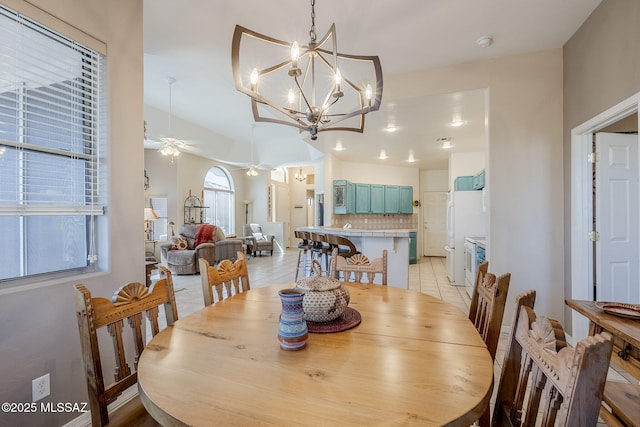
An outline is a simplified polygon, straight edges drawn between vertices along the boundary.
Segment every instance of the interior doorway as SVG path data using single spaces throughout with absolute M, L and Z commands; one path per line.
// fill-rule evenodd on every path
M 447 192 L 441 191 L 425 191 L 423 194 L 423 252 L 424 256 L 431 256 L 446 257 L 445 247 L 446 243 L 446 220 Z
M 306 203 L 307 207 L 306 220 L 306 226 L 313 226 L 315 219 L 315 190 L 306 190 Z
M 636 94 L 624 101 L 572 130 L 571 137 L 571 216 L 572 220 L 571 235 L 571 282 L 569 299 L 594 300 L 602 298 L 624 298 L 612 291 L 611 280 L 631 283 L 632 277 L 625 279 L 626 275 L 637 269 L 640 258 L 637 247 L 640 237 L 639 233 L 638 200 L 640 196 L 636 177 L 625 183 L 616 178 L 608 181 L 606 169 L 622 165 L 624 169 L 637 170 L 640 163 L 638 151 L 638 134 L 632 135 L 633 147 L 615 136 L 606 143 L 607 136 L 597 134 L 606 131 L 614 131 L 623 122 L 632 122 L 637 132 L 638 126 L 638 102 L 640 94 Z M 627 240 L 636 245 L 634 251 L 625 254 L 626 259 L 610 260 L 605 255 L 613 252 L 612 245 L 615 240 Z M 588 334 L 588 320 L 572 310 L 572 339 L 579 340 Z M 627 297 L 638 299 L 640 283 L 635 279 L 636 289 Z M 598 156 L 592 155 L 595 142 L 601 161 L 593 165 L 592 159 L 596 161 Z M 620 202 L 626 198 L 622 193 L 629 193 L 627 202 Z M 633 205 L 628 208 L 617 208 L 626 204 Z M 610 283 L 602 287 L 605 280 Z M 631 300 L 619 302 L 640 302 Z

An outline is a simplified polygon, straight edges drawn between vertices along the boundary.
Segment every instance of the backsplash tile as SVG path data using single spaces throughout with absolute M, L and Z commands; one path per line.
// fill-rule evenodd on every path
M 342 227 L 349 222 L 352 229 L 417 229 L 418 215 L 416 214 L 333 214 L 334 223 L 332 227 Z

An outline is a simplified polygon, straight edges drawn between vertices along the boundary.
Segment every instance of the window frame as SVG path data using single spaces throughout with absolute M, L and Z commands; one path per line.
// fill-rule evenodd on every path
M 208 169 L 203 180 L 203 203 L 209 208 L 205 210 L 206 220 L 218 227 L 219 225 L 215 223 L 217 205 L 209 206 L 205 200 L 217 200 L 216 193 L 229 194 L 229 213 L 229 230 L 225 231 L 223 226 L 219 227 L 225 232 L 225 235 L 234 234 L 235 226 L 235 188 L 233 179 L 228 170 L 221 166 L 216 165 Z M 207 177 L 215 169 L 221 171 L 228 183 L 228 188 L 212 187 L 208 186 Z M 206 197 L 212 193 L 214 193 L 214 197 Z
M 12 150 L 16 157 L 42 156 L 46 159 L 68 159 L 70 164 L 79 164 L 80 180 L 68 180 L 80 186 L 84 201 L 79 203 L 62 199 L 48 200 L 42 196 L 30 198 L 25 196 L 20 188 L 28 185 L 17 185 L 14 194 L 16 199 L 13 203 L 7 198 L 0 205 L 0 216 L 17 218 L 21 227 L 19 245 L 21 264 L 26 255 L 28 238 L 24 229 L 26 223 L 34 217 L 40 216 L 57 220 L 62 216 L 78 219 L 82 225 L 76 225 L 75 231 L 84 234 L 85 262 L 75 259 L 77 266 L 67 267 L 60 264 L 50 270 L 28 274 L 25 265 L 20 266 L 19 276 L 0 278 L 0 290 L 23 285 L 37 279 L 56 279 L 97 272 L 97 247 L 98 217 L 104 215 L 107 200 L 106 135 L 107 122 L 106 118 L 107 102 L 105 93 L 107 76 L 106 69 L 106 46 L 45 12 L 25 4 L 18 11 L 0 4 L 0 13 L 3 20 L 13 20 L 15 25 L 2 29 L 9 36 L 24 34 L 37 40 L 44 38 L 68 54 L 70 58 L 82 65 L 72 75 L 71 81 L 68 77 L 55 78 L 52 70 L 48 70 L 40 75 L 49 82 L 31 87 L 14 84 L 16 129 L 14 140 L 6 139 L 0 134 L 0 147 L 5 151 Z M 29 105 L 31 101 L 23 99 L 28 91 L 40 91 L 55 99 L 57 94 L 70 95 L 68 103 L 80 99 L 73 107 L 68 106 L 71 119 L 63 123 L 59 130 L 72 132 L 74 126 L 69 122 L 74 119 L 82 129 L 67 141 L 83 147 L 83 152 L 68 150 L 55 147 L 55 143 L 35 143 L 23 116 L 29 114 Z M 35 178 L 34 172 L 29 173 L 23 163 L 18 163 L 12 170 L 20 182 Z M 22 63 L 14 58 L 17 67 L 15 74 L 5 73 L 18 81 L 19 68 L 44 62 L 42 57 Z M 43 118 L 35 122 L 36 126 L 51 125 L 57 112 L 52 109 L 51 116 L 41 112 Z M 45 107 L 66 104 L 47 103 L 35 97 L 36 101 L 30 106 L 37 109 L 41 101 Z M 15 52 L 29 48 L 29 42 L 16 45 Z M 59 89 L 70 82 L 67 91 Z M 10 93 L 6 85 L 3 92 Z M 57 186 L 49 184 L 54 191 Z

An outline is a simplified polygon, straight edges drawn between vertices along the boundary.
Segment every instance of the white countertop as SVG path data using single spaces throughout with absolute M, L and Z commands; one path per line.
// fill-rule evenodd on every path
M 328 227 L 313 226 L 309 227 L 299 227 L 295 230 L 314 232 L 322 232 L 334 235 L 351 236 L 391 237 L 404 237 L 408 238 L 410 232 L 415 232 L 415 229 L 355 229 L 353 228 L 347 229 L 339 227 Z

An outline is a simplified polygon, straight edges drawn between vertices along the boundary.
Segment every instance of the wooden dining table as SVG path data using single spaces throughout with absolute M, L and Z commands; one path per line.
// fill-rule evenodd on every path
M 306 347 L 298 351 L 281 350 L 277 337 L 281 305 L 278 292 L 295 284 L 276 285 L 250 290 L 223 300 L 180 319 L 153 338 L 142 353 L 138 366 L 138 387 L 141 400 L 149 413 L 164 426 L 251 425 L 437 425 L 468 426 L 479 418 L 489 403 L 493 387 L 493 361 L 481 337 L 463 312 L 442 300 L 418 292 L 382 285 L 359 284 L 346 284 L 350 293 L 350 307 L 358 311 L 362 319 L 359 325 L 346 331 L 331 333 L 310 333 Z

